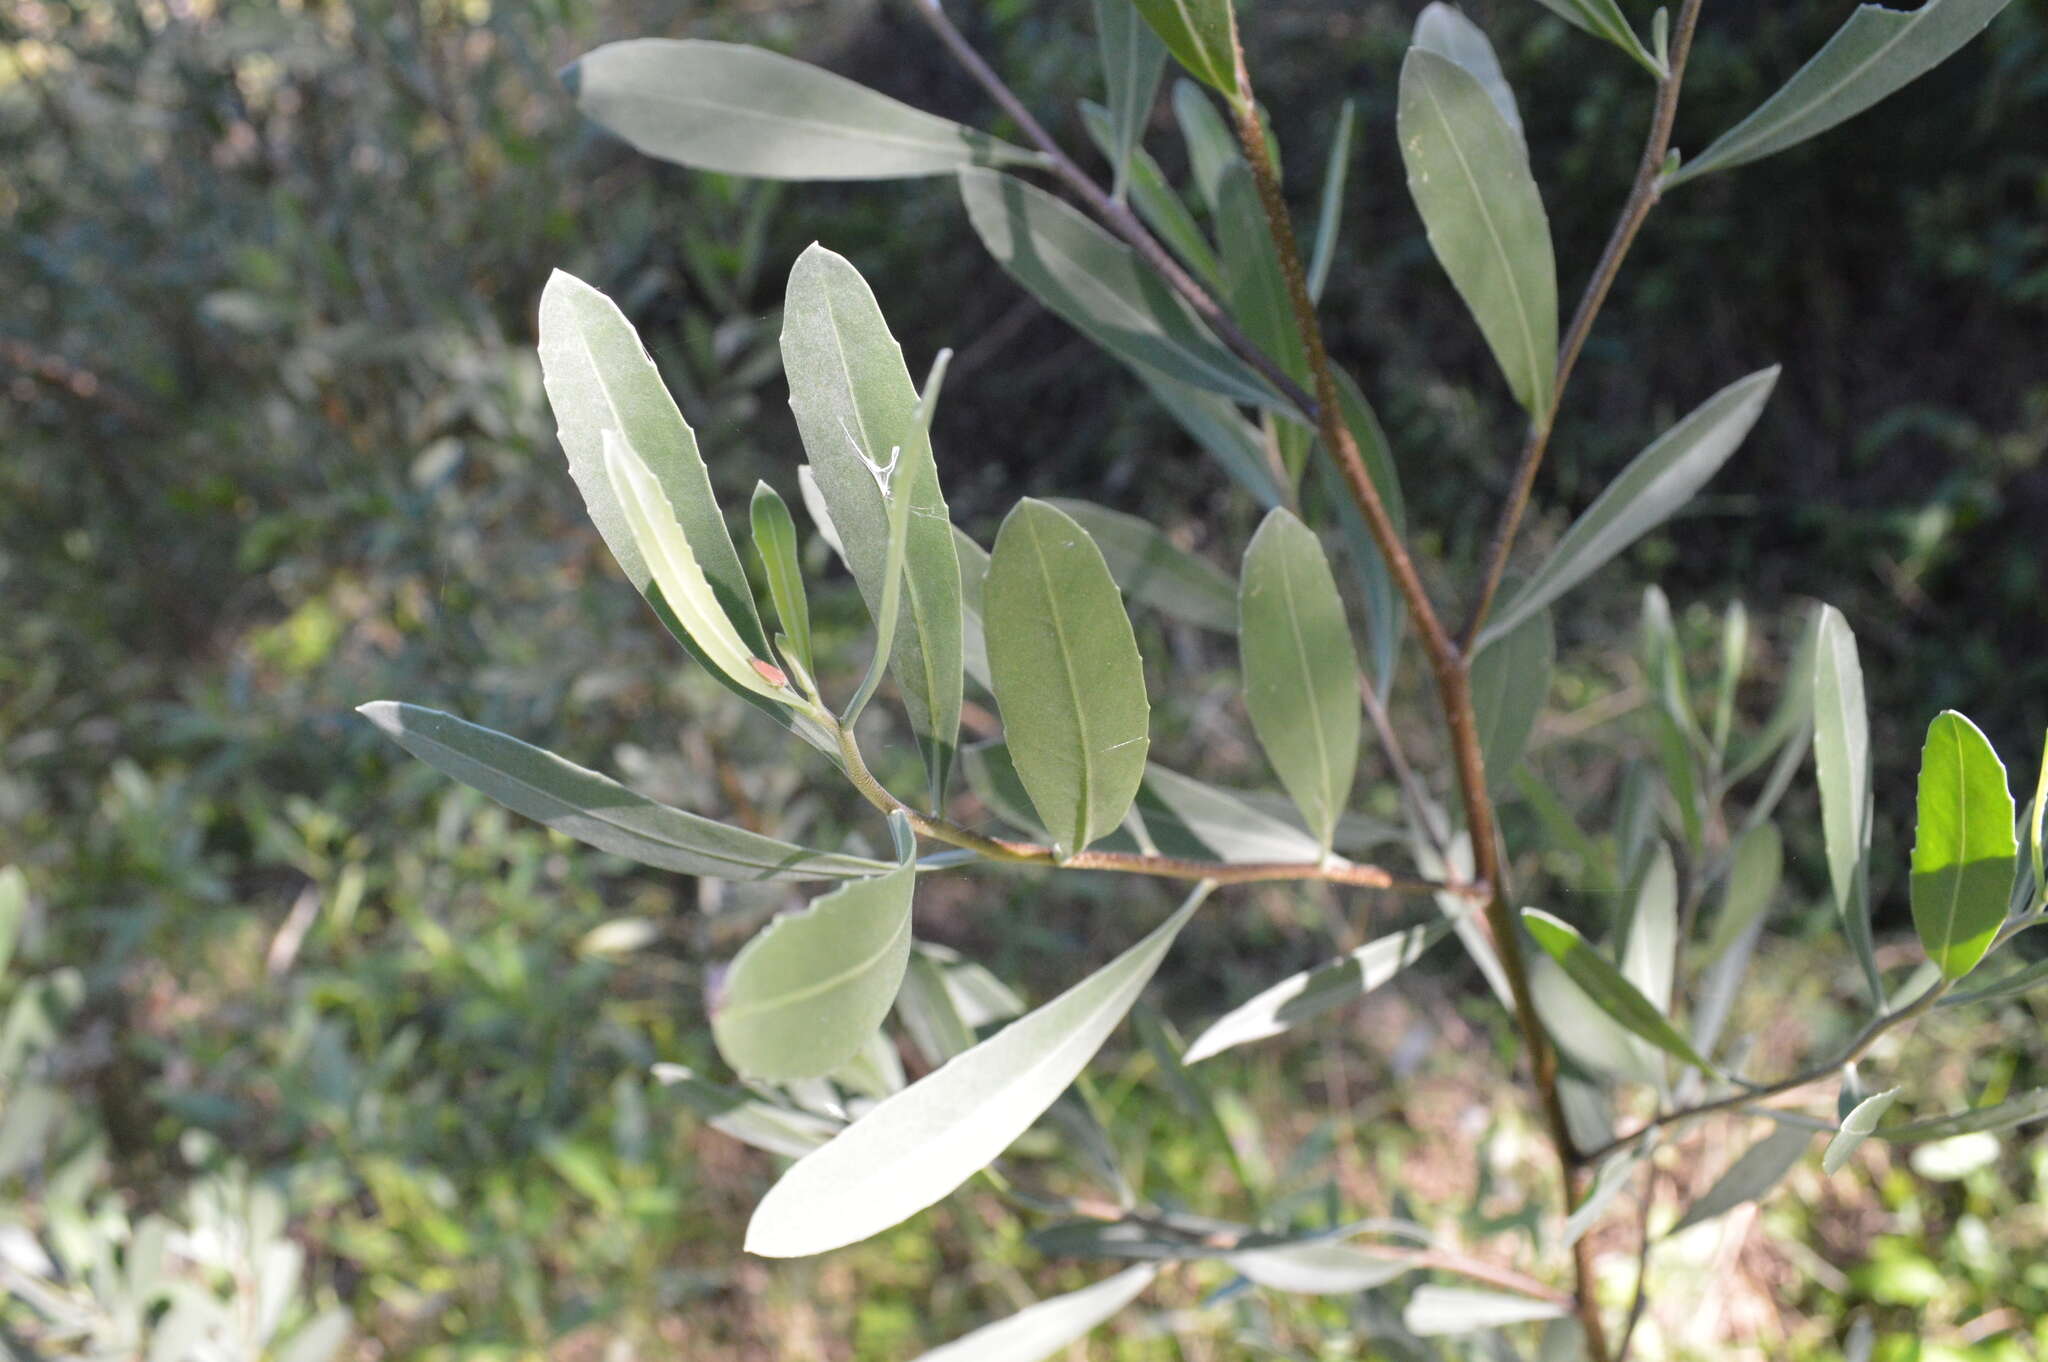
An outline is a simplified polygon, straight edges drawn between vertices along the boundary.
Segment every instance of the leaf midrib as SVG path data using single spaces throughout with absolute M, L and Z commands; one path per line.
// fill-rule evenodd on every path
M 1022 526 L 1031 536 L 1031 546 L 1057 647 L 1080 747 L 1079 780 L 1079 822 L 1074 838 L 1076 845 L 1066 848 L 1068 856 L 1077 853 L 1090 841 L 1094 759 L 1087 713 L 1083 703 L 1056 591 L 1053 586 L 1035 516 L 1025 518 Z

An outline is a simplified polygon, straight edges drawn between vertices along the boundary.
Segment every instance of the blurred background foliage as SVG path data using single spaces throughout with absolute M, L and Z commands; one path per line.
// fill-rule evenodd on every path
M 612 570 L 565 477 L 532 351 L 534 305 L 550 268 L 568 268 L 619 299 L 650 344 L 734 505 L 762 475 L 792 496 L 798 448 L 774 347 L 786 264 L 820 238 L 871 277 L 916 372 L 940 345 L 959 347 L 936 433 L 955 515 L 982 533 L 1020 493 L 1082 495 L 1153 518 L 1189 547 L 1234 561 L 1252 513 L 1121 372 L 989 268 L 944 182 L 788 191 L 660 167 L 578 123 L 552 73 L 597 41 L 655 33 L 777 45 L 942 114 L 990 117 L 909 16 L 873 3 L 742 0 L 694 8 L 621 0 L 18 0 L 0 15 L 0 858 L 25 872 L 29 919 L 0 995 L 11 1009 L 0 1053 L 0 1345 L 34 1356 L 129 1356 L 175 1298 L 200 1356 L 322 1356 L 401 1357 L 892 1357 L 1090 1273 L 1037 1255 L 986 1193 L 966 1197 L 861 1251 L 773 1269 L 734 1251 L 769 1164 L 704 1129 L 647 1076 L 656 1059 L 709 1066 L 699 1021 L 706 968 L 782 899 L 659 876 L 580 850 L 411 764 L 350 713 L 371 697 L 436 703 L 598 766 L 695 810 L 832 846 L 879 830 L 807 789 L 805 761 L 674 655 Z M 1736 373 L 1779 359 L 1788 375 L 1747 447 L 1701 501 L 1564 617 L 1567 656 L 1536 767 L 1595 836 L 1639 735 L 1638 585 L 1660 580 L 1705 674 L 1720 606 L 1743 598 L 1781 665 L 1808 596 L 1840 605 L 1861 637 L 1878 725 L 1880 820 L 1897 827 L 1925 716 L 1964 704 L 2006 752 L 2030 752 L 2048 717 L 2041 527 L 2048 514 L 2048 4 L 2019 0 L 1978 45 L 1839 135 L 1677 194 L 1652 223 L 1586 354 L 1530 537 L 1539 545 L 1654 431 Z M 1357 100 L 1362 129 L 1327 306 L 1333 342 L 1380 406 L 1439 585 L 1459 579 L 1491 521 L 1517 421 L 1418 231 L 1392 145 L 1394 74 L 1414 16 L 1409 3 L 1271 0 L 1251 15 L 1252 55 L 1305 212 L 1341 99 Z M 1825 1357 L 1864 1319 L 1886 1357 L 2025 1357 L 2048 1309 L 2048 1147 L 2037 1136 L 1966 1168 L 1891 1166 L 1881 1151 L 1700 1249 L 1729 1291 L 1703 1326 L 1681 1264 L 1651 1328 L 1667 1351 Z M 1389 1205 L 1380 1172 L 1397 1164 L 1424 1208 L 1514 1174 L 1532 1146 L 1516 1112 L 1486 1114 L 1513 1050 L 1457 967 L 1441 967 L 1319 1035 L 1228 1062 L 1233 1152 L 1281 1184 L 1323 1157 L 1353 1205 Z M 1639 74 L 1523 0 L 1473 0 L 1519 91 L 1570 292 L 1591 264 L 1632 166 L 1651 92 Z M 1044 995 L 1133 919 L 1129 887 L 934 882 L 919 894 L 922 929 Z M 1264 891 L 1190 932 L 1176 994 L 1198 1007 L 1363 938 L 1363 908 L 1303 890 Z M 1840 0 L 1710 6 L 1678 134 L 1695 147 L 1752 105 L 1842 20 Z M 1262 782 L 1217 643 L 1151 620 L 1158 740 L 1186 769 Z M 997 0 L 959 19 L 1074 149 L 1088 146 L 1071 101 L 1096 89 L 1087 5 Z M 1214 1211 L 1231 1182 L 1135 1050 L 1099 1077 L 1169 1195 Z M 1134 1329 L 1098 1345 L 1119 1358 L 1298 1355 L 1290 1322 L 1176 1287 L 1229 1330 Z M 1825 1024 L 1824 946 L 1772 962 L 1805 1016 L 1758 1015 L 1764 1038 Z M 2040 1003 L 1944 1022 L 2039 1065 Z M 819 601 L 824 652 L 853 668 L 866 618 L 842 580 Z M 1819 903 L 1818 856 L 1794 837 L 1798 902 Z M 1959 1100 L 2008 1074 L 1930 1074 Z M 182 1286 L 118 1285 L 111 1264 Z M 1337 1116 L 1292 1111 L 1300 1084 Z

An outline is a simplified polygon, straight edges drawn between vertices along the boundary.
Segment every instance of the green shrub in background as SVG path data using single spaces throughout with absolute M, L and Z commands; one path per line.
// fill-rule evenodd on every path
M 806 1257 L 879 1235 L 984 1174 L 1044 1214 L 1065 1254 L 1138 1264 L 927 1354 L 1027 1359 L 1051 1355 L 1142 1295 L 1166 1262 L 1220 1261 L 1243 1289 L 1362 1296 L 1341 1334 L 1514 1350 L 1520 1326 L 1540 1324 L 1544 1357 L 1625 1357 L 1644 1307 L 1653 1241 L 1645 1211 L 1633 1303 L 1611 1315 L 1590 1239 L 1675 1133 L 1715 1116 L 1769 1114 L 1776 1125 L 1669 1227 L 1675 1233 L 1766 1196 L 1825 1134 L 1827 1174 L 1872 1136 L 1902 1144 L 1980 1135 L 2048 1115 L 2047 1089 L 1915 1121 L 1890 1116 L 1908 1084 L 1867 1092 L 1856 1066 L 1884 1034 L 1935 1009 L 2011 994 L 2045 977 L 2031 966 L 1977 983 L 1984 957 L 2048 915 L 2037 790 L 2023 843 L 2004 766 L 1975 725 L 1951 711 L 1932 722 L 1921 759 L 1909 899 L 1924 959 L 1902 979 L 1879 963 L 1871 928 L 1873 751 L 1856 642 L 1840 612 L 1820 610 L 1769 722 L 1738 745 L 1733 720 L 1750 649 L 1745 614 L 1728 612 L 1711 706 L 1696 706 L 1664 598 L 1646 598 L 1643 657 L 1658 756 L 1625 794 L 1612 856 L 1589 854 L 1614 910 L 1583 928 L 1516 896 L 1516 844 L 1502 842 L 1494 790 L 1514 778 L 1554 666 L 1552 606 L 1696 494 L 1749 433 L 1779 376 L 1774 366 L 1728 384 L 1648 445 L 1519 581 L 1505 575 L 1569 378 L 1641 224 L 1667 193 L 1826 133 L 1937 65 L 1990 22 L 2004 0 L 1937 0 L 1912 14 L 1862 9 L 1786 84 L 1692 158 L 1672 151 L 1672 128 L 1701 4 L 1657 14 L 1646 41 L 1610 3 L 1552 6 L 1647 70 L 1659 91 L 1634 184 L 1579 306 L 1561 329 L 1552 243 L 1516 100 L 1482 31 L 1445 5 L 1425 9 L 1402 71 L 1396 136 L 1432 247 L 1529 420 L 1508 498 L 1461 622 L 1439 611 L 1404 526 L 1395 463 L 1364 394 L 1330 363 L 1313 303 L 1338 247 L 1347 117 L 1312 249 L 1298 246 L 1230 6 L 1102 3 L 1097 17 L 1110 102 L 1090 120 L 1114 172 L 1106 189 L 1071 160 L 936 7 L 922 9 L 933 33 L 1018 124 L 1027 148 L 930 116 L 801 62 L 721 43 L 638 40 L 598 48 L 568 76 L 582 108 L 644 151 L 687 164 L 795 180 L 955 175 L 973 228 L 1010 277 L 1130 368 L 1266 513 L 1234 586 L 1128 517 L 1025 499 L 986 551 L 951 526 L 929 435 L 948 355 L 916 386 L 868 284 L 845 259 L 813 246 L 790 274 L 781 351 L 805 452 L 804 499 L 874 615 L 873 661 L 843 704 L 820 685 L 790 517 L 772 487 L 756 491 L 753 548 L 776 608 L 772 643 L 696 443 L 622 313 L 585 284 L 558 276 L 542 303 L 542 363 L 573 476 L 614 556 L 669 630 L 721 684 L 818 751 L 891 823 L 893 857 L 848 858 L 655 804 L 594 772 L 438 711 L 379 701 L 364 713 L 418 756 L 561 832 L 662 868 L 738 880 L 840 880 L 802 912 L 779 917 L 734 957 L 710 1009 L 713 1038 L 745 1088 L 666 1072 L 732 1136 L 798 1159 L 753 1212 L 745 1247 L 765 1257 Z M 1183 1044 L 1161 1019 L 1142 1022 L 1148 1050 L 1199 1119 L 1221 1126 L 1199 1060 L 1285 1031 L 1382 985 L 1443 935 L 1457 935 L 1515 1023 L 1564 1194 L 1537 1223 L 1526 1269 L 1468 1255 L 1409 1219 L 1356 1218 L 1341 1204 L 1260 1206 L 1243 1222 L 1139 1197 L 1085 1095 L 1060 1129 L 1077 1164 L 1097 1163 L 1108 1184 L 1081 1196 L 1021 1184 L 1003 1156 L 1061 1103 L 1207 899 L 1261 881 L 1312 881 L 1411 894 L 1433 910 L 1319 969 L 1276 982 Z M 1035 1010 L 912 938 L 916 880 L 967 860 L 1189 881 L 1182 905 L 1114 959 Z M 1832 901 L 1863 988 L 1861 1028 L 1787 1077 L 1755 1080 L 1726 1024 L 1778 888 L 1783 844 L 1772 817 L 1811 747 Z M 1148 762 L 1150 699 L 1125 597 L 1238 637 L 1245 711 L 1299 821 Z M 1385 869 L 1338 845 L 1355 781 L 1364 712 L 1401 801 L 1413 871 Z M 1420 645 L 1451 775 L 1441 804 L 1386 706 L 1408 634 Z M 1169 53 L 1193 76 L 1173 97 L 1209 234 L 1138 143 Z M 856 725 L 888 673 L 918 748 L 907 800 L 871 772 Z M 968 678 L 1001 714 L 1001 741 L 958 750 Z M 1340 584 L 1304 511 L 1345 545 L 1366 640 L 1355 645 Z M 955 765 L 980 805 L 1018 826 L 1005 838 L 947 816 Z M 1832 1119 L 1770 1102 L 1832 1081 L 1840 1093 Z M 893 1013 L 929 1070 L 908 1082 L 885 1029 Z M 1565 850 L 1586 844 L 1567 811 L 1552 818 Z M 1020 176 L 1047 171 L 1085 214 Z

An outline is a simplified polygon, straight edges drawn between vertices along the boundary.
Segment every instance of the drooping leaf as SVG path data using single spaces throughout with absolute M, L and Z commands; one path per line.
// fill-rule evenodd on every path
M 1630 1032 L 1685 1063 L 1711 1072 L 1712 1067 L 1651 1001 L 1570 925 L 1542 910 L 1524 909 L 1521 917 L 1536 942 L 1595 1003 Z
M 1549 605 L 1677 511 L 1718 471 L 1753 426 L 1779 375 L 1775 365 L 1736 382 L 1718 392 L 1639 454 L 1565 533 L 1549 557 L 1521 589 L 1495 611 L 1481 635 L 1482 646 L 1516 626 L 1531 613 Z
M 1231 0 L 1135 0 L 1138 10 L 1181 65 L 1195 77 L 1233 100 L 1237 97 L 1235 54 L 1236 35 Z
M 729 682 L 773 702 L 797 706 L 801 698 L 772 665 L 744 639 L 720 603 L 669 500 L 646 462 L 632 449 L 619 429 L 606 429 L 602 435 L 605 470 L 626 527 L 664 605 L 705 660 Z
M 1632 57 L 1654 77 L 1661 81 L 1666 73 L 1653 54 L 1647 49 L 1622 13 L 1616 0 L 1538 0 L 1546 7 L 1575 26 L 1613 44 Z
M 1549 417 L 1555 376 L 1558 331 L 1555 268 L 1547 216 L 1522 143 L 1478 78 L 1455 62 L 1420 47 L 1409 50 L 1400 78 L 1398 132 L 1410 189 L 1434 252 L 1478 324 L 1517 401 L 1539 421 Z
M 1767 101 L 1665 180 L 1667 186 L 1769 156 L 1823 132 L 1868 109 L 1953 55 L 2004 9 L 2009 0 L 1928 0 L 1917 9 L 1904 12 L 1866 3 L 1858 8 L 1822 49 Z
M 1129 950 L 1055 999 L 880 1104 L 827 1144 L 795 1165 L 763 1198 L 749 1223 L 746 1250 L 769 1257 L 804 1257 L 864 1239 L 932 1205 L 997 1157 L 1044 1112 L 1079 1074 L 1136 1000 L 1176 936 L 1206 895 L 1207 885 L 1198 887 L 1173 915 Z
M 722 1057 L 739 1073 L 752 1078 L 783 1082 L 828 1075 L 855 1057 L 877 1032 L 895 1000 L 908 962 L 911 944 L 911 905 L 915 880 L 914 840 L 903 814 L 892 816 L 902 862 L 886 874 L 845 884 L 798 912 L 778 916 L 743 948 L 730 965 L 711 1016 L 713 1036 Z
M 1361 723 L 1357 657 L 1338 590 L 1316 535 L 1288 510 L 1271 510 L 1247 548 L 1239 591 L 1239 637 L 1246 709 L 1268 758 L 1321 846 L 1327 849 L 1354 780 Z
M 794 661 L 815 675 L 808 604 L 801 570 L 796 527 L 786 504 L 773 487 L 761 480 L 757 485 L 750 504 L 750 523 L 754 548 L 762 568 L 783 634 L 789 639 L 797 655 Z
M 908 497 L 901 608 L 890 663 L 923 753 L 934 807 L 941 798 L 958 736 L 963 667 L 961 576 L 952 526 L 912 382 L 898 346 L 865 280 L 847 260 L 815 244 L 800 257 L 790 275 L 780 343 L 793 407 L 815 481 L 869 612 L 879 612 L 888 586 L 889 505 L 898 497 Z
M 2048 1088 L 2040 1088 L 1991 1106 L 1908 1123 L 1879 1132 L 1879 1137 L 1894 1143 L 1922 1143 L 1982 1132 L 1994 1132 L 2048 1118 Z
M 1006 518 L 997 539 L 983 590 L 991 677 L 1013 763 L 1059 853 L 1069 856 L 1119 826 L 1145 773 L 1149 715 L 1142 663 L 1122 600 L 1099 550 L 1075 520 L 1046 503 L 1025 499 Z
M 682 1064 L 655 1064 L 653 1077 L 715 1129 L 750 1146 L 796 1159 L 825 1144 L 844 1124 L 822 1115 L 773 1103 L 756 1094 L 703 1079 Z
M 722 609 L 757 657 L 769 654 L 744 570 L 716 502 L 695 439 L 631 324 L 608 297 L 575 277 L 556 270 L 543 291 L 539 314 L 539 353 L 544 384 L 570 470 L 595 527 L 635 588 L 648 596 L 670 631 L 694 650 L 679 622 L 654 598 L 652 574 L 629 530 L 605 468 L 603 432 L 615 429 L 647 465 L 665 494 Z
M 1211 858 L 1226 862 L 1309 862 L 1317 860 L 1322 851 L 1316 839 L 1298 826 L 1252 804 L 1239 795 L 1155 765 L 1149 765 L 1136 803 L 1162 853 L 1198 859 Z
M 1280 400 L 1246 366 L 1212 337 L 1186 305 L 1127 247 L 1063 201 L 1017 178 L 976 168 L 960 173 L 961 192 L 972 226 L 995 260 L 1028 292 L 1120 360 L 1139 369 L 1243 403 L 1277 405 Z
M 511 809 L 599 849 L 662 870 L 734 880 L 862 879 L 889 871 L 887 863 L 859 857 L 818 852 L 670 808 L 636 794 L 608 778 L 511 737 L 435 710 L 389 700 L 362 705 L 359 712 L 417 757 Z
M 1824 838 L 1831 886 L 1844 931 L 1863 968 L 1874 999 L 1883 997 L 1871 942 L 1867 877 L 1872 792 L 1869 727 L 1861 668 L 1854 637 L 1839 611 L 1824 606 L 1819 619 L 1812 677 L 1814 735 L 1812 743 L 1820 794 Z
M 1945 711 L 1931 723 L 1923 750 L 1911 882 L 1911 911 L 1923 947 L 1948 980 L 1961 978 L 1979 963 L 2006 917 L 2018 863 L 2014 802 L 2003 765 L 1983 733 L 1959 712 Z
M 1177 547 L 1165 534 L 1145 520 L 1086 501 L 1049 497 L 1046 502 L 1067 514 L 1085 529 L 1102 553 L 1114 580 L 1126 595 L 1185 622 L 1222 633 L 1234 633 L 1237 628 L 1237 588 L 1230 578 L 1214 565 Z
M 1453 6 L 1440 0 L 1432 0 L 1417 17 L 1411 45 L 1434 53 L 1459 65 L 1479 82 L 1518 141 L 1524 140 L 1524 129 L 1514 95 L 1495 52 L 1484 31 Z
M 587 54 L 563 73 L 581 112 L 650 156 L 710 171 L 783 180 L 858 180 L 939 175 L 967 166 L 1034 163 L 1041 158 L 979 132 L 918 110 L 823 69 L 755 47 L 708 41 L 643 38 L 607 44 Z
M 1497 787 L 1510 781 L 1549 693 L 1555 659 L 1555 633 L 1549 611 L 1538 611 L 1475 656 L 1472 665 L 1471 687 L 1488 782 Z
M 1519 1324 L 1563 1318 L 1569 1312 L 1563 1304 L 1524 1296 L 1472 1288 L 1431 1285 L 1418 1286 L 1404 1310 L 1401 1321 L 1410 1332 L 1423 1337 L 1455 1335 Z
M 1349 1295 L 1381 1286 L 1415 1269 L 1415 1262 L 1373 1254 L 1355 1245 L 1327 1239 L 1317 1242 L 1241 1250 L 1224 1256 L 1221 1260 L 1258 1286 L 1291 1294 L 1310 1295 Z
M 1320 302 L 1333 264 L 1340 235 L 1343 202 L 1356 125 L 1356 102 L 1347 98 L 1341 106 L 1337 125 L 1328 154 L 1321 189 L 1317 225 L 1308 272 L 1308 289 L 1312 301 Z
M 1863 1099 L 1846 1116 L 1824 1152 L 1822 1164 L 1824 1174 L 1831 1176 L 1840 1170 L 1866 1138 L 1876 1130 L 1878 1122 L 1897 1099 L 1902 1089 L 1896 1087 Z
M 1173 188 L 1156 160 L 1140 146 L 1134 149 L 1128 163 L 1128 197 L 1142 219 L 1204 285 L 1220 292 L 1222 275 L 1214 250 L 1180 194 Z M 1085 100 L 1081 105 L 1084 123 L 1092 139 L 1106 157 L 1115 157 L 1117 144 L 1110 111 Z
M 1130 1268 L 1092 1286 L 1038 1302 L 1001 1321 L 983 1327 L 921 1356 L 917 1362 L 1043 1362 L 1099 1326 L 1135 1299 L 1152 1281 L 1158 1269 L 1148 1263 Z
M 1166 48 L 1130 0 L 1095 0 L 1094 8 L 1098 46 L 1105 77 L 1112 132 L 1109 153 L 1113 174 L 1113 197 L 1120 201 L 1126 197 L 1132 158 L 1141 141 L 1145 123 L 1157 95 L 1165 64 Z
M 1686 1212 L 1669 1233 L 1676 1234 L 1724 1214 L 1747 1202 L 1758 1200 L 1775 1188 L 1801 1159 L 1812 1142 L 1814 1132 L 1801 1126 L 1787 1124 L 1780 1126 L 1745 1152 Z
M 1315 1016 L 1356 999 L 1386 983 L 1428 949 L 1449 927 L 1441 920 L 1383 936 L 1320 967 L 1281 980 L 1210 1024 L 1187 1048 L 1186 1063 L 1193 1064 L 1231 1048 L 1284 1033 Z

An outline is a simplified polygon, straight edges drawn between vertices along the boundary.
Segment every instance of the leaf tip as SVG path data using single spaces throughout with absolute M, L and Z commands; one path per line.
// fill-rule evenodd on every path
M 560 68 L 556 77 L 573 100 L 579 98 L 582 81 L 582 59 L 580 58 Z

